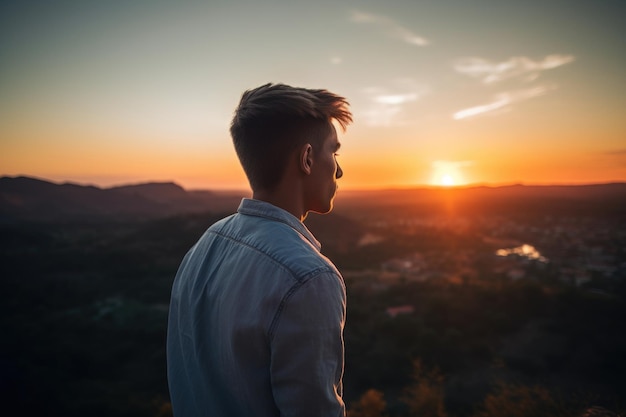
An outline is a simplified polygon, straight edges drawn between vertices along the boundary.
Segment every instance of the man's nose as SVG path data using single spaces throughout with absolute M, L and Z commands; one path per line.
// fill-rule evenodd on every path
M 337 162 L 336 178 L 338 179 L 342 177 L 343 175 L 343 171 L 338 163 Z

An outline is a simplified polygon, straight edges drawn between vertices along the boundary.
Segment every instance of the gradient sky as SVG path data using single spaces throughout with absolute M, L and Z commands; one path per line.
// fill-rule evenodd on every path
M 242 91 L 271 81 L 311 88 L 325 88 L 349 98 L 356 121 L 343 136 L 339 160 L 345 172 L 341 187 L 362 188 L 451 183 L 524 184 L 587 183 L 626 181 L 626 8 L 624 0 L 552 0 L 314 1 L 30 1 L 0 2 L 0 175 L 25 175 L 104 186 L 153 180 L 174 181 L 188 188 L 248 188 L 233 150 L 227 128 Z

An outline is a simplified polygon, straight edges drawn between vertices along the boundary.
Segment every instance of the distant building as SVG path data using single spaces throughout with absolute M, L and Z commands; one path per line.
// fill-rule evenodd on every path
M 382 265 L 382 269 L 385 271 L 400 272 L 408 272 L 412 268 L 412 264 L 409 260 L 401 259 L 395 259 L 384 262 Z
M 394 318 L 399 315 L 402 314 L 410 314 L 414 313 L 415 309 L 412 305 L 404 305 L 400 306 L 390 307 L 386 309 L 386 313 L 392 318 Z
M 422 255 L 416 253 L 409 257 L 392 259 L 385 262 L 381 265 L 383 271 L 403 273 L 404 274 L 410 274 L 415 275 L 420 273 L 425 267 L 425 263 L 424 259 Z
M 357 246 L 365 246 L 374 244 L 379 243 L 385 240 L 382 236 L 376 235 L 371 233 L 367 233 L 357 242 Z
M 591 275 L 585 268 L 578 266 L 580 267 L 565 267 L 560 269 L 560 280 L 565 283 L 577 286 L 581 286 L 581 285 L 591 281 Z
M 523 269 L 515 268 L 514 269 L 510 269 L 507 273 L 507 277 L 512 280 L 518 280 L 522 278 L 526 275 L 525 271 Z

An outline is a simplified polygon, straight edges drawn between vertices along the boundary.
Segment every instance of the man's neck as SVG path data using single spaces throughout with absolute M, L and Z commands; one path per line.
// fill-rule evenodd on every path
M 283 209 L 292 214 L 302 222 L 306 218 L 307 212 L 304 208 L 301 200 L 296 197 L 300 194 L 292 191 L 290 192 L 285 192 L 279 188 L 272 190 L 261 190 L 253 191 L 252 199 L 264 201 Z

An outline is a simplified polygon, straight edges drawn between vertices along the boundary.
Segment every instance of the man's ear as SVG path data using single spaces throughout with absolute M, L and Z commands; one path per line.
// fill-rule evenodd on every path
M 311 171 L 313 163 L 313 149 L 311 144 L 307 143 L 301 147 L 300 156 L 300 167 L 307 175 L 311 174 Z

